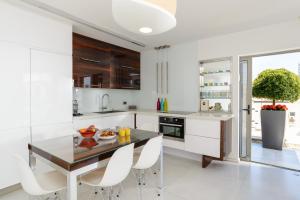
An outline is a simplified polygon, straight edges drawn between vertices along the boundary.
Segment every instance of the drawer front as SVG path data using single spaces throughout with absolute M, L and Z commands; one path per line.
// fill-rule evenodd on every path
M 220 140 L 218 139 L 208 138 L 196 136 L 188 135 L 186 135 L 185 142 L 185 149 L 190 152 L 213 157 L 220 158 Z
M 186 122 L 186 134 L 190 135 L 207 137 L 212 138 L 220 139 L 220 121 L 199 120 L 197 119 L 187 119 Z
M 150 131 L 158 132 L 159 131 L 158 126 L 159 122 L 158 121 L 158 116 L 147 115 L 137 114 L 136 117 L 136 123 L 137 129 L 145 130 Z

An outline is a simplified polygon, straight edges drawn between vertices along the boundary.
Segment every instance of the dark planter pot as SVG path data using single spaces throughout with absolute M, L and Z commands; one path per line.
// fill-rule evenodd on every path
M 282 150 L 283 143 L 285 131 L 286 119 L 286 111 L 279 111 L 265 110 L 261 110 L 261 119 L 262 137 L 263 147 L 266 148 L 274 149 L 278 150 Z

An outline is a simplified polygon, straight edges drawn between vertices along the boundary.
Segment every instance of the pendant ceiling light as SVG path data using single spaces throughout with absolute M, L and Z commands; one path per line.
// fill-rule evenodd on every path
M 175 16 L 177 3 L 176 4 L 176 0 L 112 0 L 112 11 L 114 19 L 120 26 L 132 32 L 137 33 L 141 33 L 147 35 L 153 35 L 162 33 L 168 31 L 176 26 L 176 20 Z

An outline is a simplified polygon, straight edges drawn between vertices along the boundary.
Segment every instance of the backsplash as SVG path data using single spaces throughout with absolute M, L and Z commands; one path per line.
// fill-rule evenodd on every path
M 88 113 L 100 111 L 101 103 L 101 98 L 103 94 L 109 94 L 110 96 L 110 104 L 113 109 L 125 110 L 128 109 L 128 105 L 136 105 L 135 99 L 134 97 L 137 91 L 126 90 L 110 89 L 102 89 L 80 88 L 75 88 L 73 94 L 73 98 L 77 98 L 79 105 L 79 113 Z M 104 102 L 104 106 L 108 105 L 107 104 L 107 97 L 105 97 Z M 123 106 L 123 102 L 127 102 L 127 104 Z

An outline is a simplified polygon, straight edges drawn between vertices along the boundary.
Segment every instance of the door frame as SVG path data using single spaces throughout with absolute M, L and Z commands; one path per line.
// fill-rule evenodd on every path
M 300 51 L 299 47 L 295 49 L 285 50 L 281 51 L 277 51 L 257 54 L 253 54 L 242 56 L 239 57 L 239 78 L 240 76 L 239 85 L 239 115 L 240 113 L 239 120 L 239 149 L 240 151 L 239 156 L 241 160 L 253 162 L 251 158 L 251 154 L 252 134 L 252 127 L 251 129 L 252 121 L 252 66 L 252 59 L 255 57 L 259 57 L 275 55 L 294 53 L 300 52 Z M 244 108 L 242 108 L 243 104 L 243 100 L 242 95 L 241 86 L 243 79 L 241 68 L 241 62 L 246 60 L 248 64 L 247 69 L 248 80 L 247 101 L 249 106 L 250 104 L 250 115 L 246 115 L 248 116 L 246 121 L 247 125 L 246 136 L 246 154 L 245 156 L 241 156 L 241 149 L 242 141 L 243 121 L 242 115 L 243 111 Z
M 239 111 L 240 115 L 239 122 L 239 140 L 240 144 L 239 146 L 240 152 L 239 156 L 241 160 L 246 161 L 251 161 L 251 155 L 252 133 L 252 60 L 253 56 L 242 56 L 240 57 L 239 58 L 240 79 L 239 86 Z M 246 105 L 244 105 L 243 100 L 243 81 L 244 81 L 242 72 L 243 73 L 244 72 L 242 68 L 243 67 L 242 62 L 247 62 L 247 82 L 246 101 Z M 244 112 L 249 112 L 246 116 L 246 121 L 245 119 L 246 124 L 244 124 L 244 120 L 243 117 Z M 242 149 L 246 148 L 244 153 Z M 245 129 L 246 133 L 243 133 L 244 129 Z M 241 146 L 246 144 L 246 147 Z M 245 139 L 247 141 L 242 141 Z M 245 135 L 245 137 L 242 136 Z

